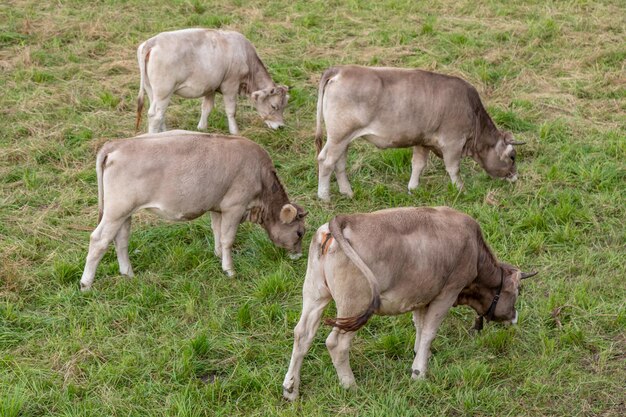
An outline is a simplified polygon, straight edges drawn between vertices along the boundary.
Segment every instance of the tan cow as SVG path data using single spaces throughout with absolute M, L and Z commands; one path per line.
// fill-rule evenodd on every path
M 260 115 L 270 128 L 277 129 L 284 125 L 283 112 L 288 100 L 287 87 L 276 85 L 258 56 L 254 47 L 242 34 L 230 31 L 203 29 L 186 29 L 161 33 L 139 45 L 137 52 L 140 74 L 140 87 L 138 101 L 136 129 L 140 126 L 144 89 L 147 93 L 150 103 L 148 114 L 149 124 L 148 129 L 150 133 L 165 131 L 165 112 L 173 93 L 189 99 L 203 97 L 202 110 L 198 129 L 206 129 L 208 116 L 214 104 L 215 93 L 219 92 L 223 95 L 230 133 L 235 135 L 240 133 L 235 119 L 237 96 L 241 93 L 249 97 Z
M 210 211 L 215 244 L 215 255 L 222 258 L 222 269 L 230 276 L 234 275 L 231 250 L 238 226 L 243 221 L 247 220 L 260 224 L 275 244 L 288 250 L 295 256 L 301 255 L 301 242 L 305 231 L 304 218 L 307 213 L 299 206 L 290 202 L 267 152 L 257 144 L 243 137 L 232 137 L 184 131 L 172 131 L 156 134 L 145 134 L 135 138 L 112 141 L 105 144 L 97 154 L 96 169 L 98 182 L 99 224 L 91 235 L 86 265 L 80 282 L 83 290 L 91 289 L 98 263 L 114 239 L 121 274 L 133 276 L 128 254 L 128 245 L 132 214 L 141 209 L 147 209 L 166 219 L 176 221 L 192 220 Z
M 311 344 L 319 325 L 323 311 L 332 298 L 335 302 L 339 318 L 325 321 L 334 327 L 325 341 L 343 387 L 355 386 L 355 380 L 349 363 L 349 348 L 356 331 L 365 324 L 372 314 L 393 315 L 412 312 L 416 331 L 414 350 L 416 354 L 412 367 L 412 378 L 425 378 L 431 343 L 447 311 L 454 305 L 470 305 L 481 317 L 498 322 L 516 323 L 518 314 L 515 308 L 520 280 L 532 275 L 523 273 L 515 267 L 498 261 L 483 239 L 479 225 L 471 217 L 446 207 L 431 208 L 400 208 L 383 210 L 367 214 L 340 215 L 318 229 L 310 245 L 306 277 L 303 286 L 303 301 L 302 314 L 294 332 L 294 344 L 290 365 L 283 384 L 283 396 L 292 401 L 298 396 L 302 361 Z
M 326 202 L 330 200 L 330 175 L 335 172 L 340 193 L 351 197 L 353 193 L 346 172 L 347 149 L 353 140 L 362 137 L 379 148 L 413 147 L 412 173 L 408 187 L 410 191 L 418 187 L 420 174 L 426 165 L 430 150 L 443 159 L 448 173 L 455 186 L 462 187 L 459 169 L 461 158 L 469 155 L 492 176 L 514 181 L 518 178 L 515 163 L 516 152 L 513 146 L 524 143 L 514 141 L 511 133 L 499 131 L 485 110 L 476 89 L 460 78 L 426 71 L 392 68 L 375 68 L 356 66 L 336 66 L 325 71 L 320 81 L 318 95 L 316 141 L 319 169 L 318 197 Z M 322 121 L 326 123 L 327 143 L 322 149 Z

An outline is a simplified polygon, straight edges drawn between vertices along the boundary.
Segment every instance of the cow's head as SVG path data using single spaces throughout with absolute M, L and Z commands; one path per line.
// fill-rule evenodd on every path
M 521 280 L 535 275 L 537 273 L 525 273 L 510 265 L 502 263 L 499 269 L 498 275 L 500 279 L 500 285 L 488 288 L 484 284 L 473 282 L 460 293 L 454 305 L 468 305 L 474 309 L 479 316 L 480 324 L 477 321 L 475 329 L 480 330 L 483 317 L 490 321 L 500 322 L 508 324 L 517 324 L 518 314 L 515 306 L 519 293 Z
M 289 96 L 287 86 L 275 86 L 253 92 L 251 95 L 251 99 L 256 109 L 269 128 L 276 129 L 284 126 L 283 117 L 283 112 L 287 104 Z
M 514 145 L 520 145 L 524 142 L 515 142 L 511 132 L 502 132 L 498 131 L 495 145 L 483 148 L 475 158 L 488 174 L 494 177 L 503 178 L 515 183 L 517 179 L 517 171 L 515 162 L 516 152 Z
M 308 213 L 303 208 L 296 204 L 292 203 L 287 203 L 281 208 L 277 218 L 264 224 L 271 240 L 278 246 L 284 248 L 289 251 L 291 259 L 296 259 L 301 256 L 302 248 L 302 239 L 305 233 L 305 218 Z

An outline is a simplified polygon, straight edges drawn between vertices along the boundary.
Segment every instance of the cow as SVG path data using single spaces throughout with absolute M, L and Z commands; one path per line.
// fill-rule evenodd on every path
M 356 331 L 365 324 L 373 314 L 392 315 L 412 312 L 416 333 L 414 348 L 416 355 L 412 367 L 412 379 L 425 378 L 431 343 L 443 319 L 450 308 L 457 305 L 467 305 L 489 321 L 516 323 L 518 315 L 515 306 L 521 280 L 533 275 L 524 273 L 514 266 L 498 261 L 484 240 L 478 223 L 471 217 L 447 207 L 410 207 L 389 209 L 363 214 L 339 215 L 318 229 L 312 239 L 309 250 L 307 271 L 303 287 L 303 303 L 301 317 L 294 331 L 294 342 L 290 365 L 283 383 L 283 396 L 292 401 L 299 395 L 300 373 L 303 358 L 311 345 L 325 307 L 332 298 L 335 302 L 338 318 L 325 320 L 333 329 L 325 341 L 342 386 L 348 388 L 356 384 L 349 362 L 349 348 Z
M 219 92 L 223 95 L 230 133 L 234 135 L 240 134 L 235 118 L 237 97 L 240 93 L 249 97 L 260 115 L 270 128 L 277 129 L 284 125 L 283 112 L 288 100 L 288 87 L 275 84 L 253 46 L 243 35 L 238 32 L 195 28 L 161 33 L 140 44 L 137 50 L 137 55 L 140 72 L 140 85 L 137 110 L 136 130 L 139 129 L 144 101 L 144 89 L 147 93 L 150 103 L 148 114 L 148 133 L 166 131 L 164 114 L 173 93 L 186 98 L 196 98 L 203 97 L 201 116 L 197 129 L 202 130 L 207 128 L 207 118 L 214 104 L 215 93 Z
M 91 235 L 85 268 L 80 283 L 82 290 L 89 290 L 93 282 L 97 266 L 110 244 L 114 240 L 121 275 L 133 276 L 128 250 L 132 213 L 144 208 L 172 221 L 192 220 L 209 211 L 214 238 L 214 253 L 221 258 L 222 268 L 227 275 L 234 276 L 231 250 L 238 226 L 243 221 L 248 220 L 262 226 L 274 244 L 291 252 L 294 257 L 300 256 L 306 212 L 298 205 L 290 202 L 287 194 L 278 177 L 269 155 L 261 146 L 245 138 L 214 135 L 185 131 L 170 131 L 157 134 L 145 134 L 134 138 L 111 141 L 104 144 L 97 154 L 96 163 L 99 214 L 98 225 Z
M 335 172 L 340 193 L 352 198 L 353 192 L 346 173 L 347 148 L 354 139 L 362 137 L 379 148 L 392 148 L 413 147 L 412 174 L 408 185 L 409 193 L 418 187 L 420 175 L 427 163 L 429 150 L 443 159 L 448 173 L 453 183 L 461 190 L 463 184 L 458 171 L 462 156 L 470 156 L 493 177 L 505 178 L 513 182 L 518 178 L 515 163 L 516 152 L 513 145 L 520 145 L 524 143 L 514 141 L 511 133 L 498 130 L 485 109 L 475 88 L 460 78 L 421 70 L 378 67 L 366 67 L 350 65 L 333 67 L 325 71 L 319 83 L 317 107 L 316 143 L 319 173 L 318 196 L 321 200 L 330 201 L 330 175 Z M 323 121 L 326 125 L 327 143 L 323 146 Z

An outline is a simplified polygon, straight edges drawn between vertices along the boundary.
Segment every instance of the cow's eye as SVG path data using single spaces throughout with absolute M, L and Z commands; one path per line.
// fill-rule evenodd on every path
M 515 162 L 515 155 L 513 155 L 511 156 L 510 157 L 513 162 Z
M 299 230 L 298 229 L 297 234 L 298 238 L 301 238 L 303 236 L 304 232 Z

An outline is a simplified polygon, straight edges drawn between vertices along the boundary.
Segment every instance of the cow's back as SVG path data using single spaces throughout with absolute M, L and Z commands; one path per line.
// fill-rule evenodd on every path
M 422 143 L 427 145 L 433 136 L 443 133 L 442 129 L 457 132 L 470 133 L 474 126 L 471 109 L 468 103 L 468 90 L 474 88 L 460 78 L 414 69 L 350 66 L 341 66 L 330 69 L 334 74 L 326 85 L 324 100 L 324 116 L 329 138 L 349 135 L 351 131 L 358 132 L 358 136 L 363 136 L 381 148 L 409 146 Z
M 478 225 L 471 217 L 446 207 L 425 208 L 404 208 L 383 210 L 371 213 L 340 216 L 339 221 L 344 224 L 344 235 L 351 243 L 355 250 L 371 269 L 379 282 L 383 299 L 394 300 L 394 309 L 401 305 L 407 308 L 418 303 L 428 303 L 440 292 L 446 283 L 446 278 L 461 269 L 467 270 L 469 279 L 474 277 L 478 252 L 476 236 L 479 230 Z
M 247 39 L 242 35 L 236 32 L 207 29 L 185 29 L 176 31 L 160 33 L 146 42 L 145 47 L 151 48 L 147 70 L 149 80 L 162 79 L 165 86 L 175 85 L 176 93 L 184 97 L 197 97 L 207 91 L 218 89 L 225 79 L 233 79 L 235 84 L 248 74 L 247 56 L 255 50 Z
M 220 208 L 225 199 L 232 204 L 243 203 L 258 196 L 261 190 L 261 171 L 272 165 L 268 153 L 254 142 L 244 138 L 192 133 L 178 133 L 163 132 L 165 133 L 109 142 L 99 151 L 107 154 L 104 173 L 104 194 L 114 192 L 120 198 L 130 199 L 135 208 L 150 208 L 157 202 L 163 206 L 176 207 L 182 212 L 190 213 Z

